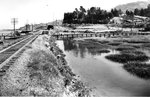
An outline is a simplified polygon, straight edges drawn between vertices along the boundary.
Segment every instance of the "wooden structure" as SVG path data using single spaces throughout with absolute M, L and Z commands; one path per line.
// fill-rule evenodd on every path
M 94 33 L 70 33 L 56 34 L 52 35 L 57 38 L 55 39 L 59 39 L 57 40 L 62 39 L 67 39 L 78 38 L 93 37 L 109 37 L 120 36 L 124 36 L 139 35 L 150 35 L 150 33 L 148 32 L 143 32 L 145 33 L 141 32 L 143 33 L 139 32 L 125 32 L 116 31 L 112 32 L 108 32 Z

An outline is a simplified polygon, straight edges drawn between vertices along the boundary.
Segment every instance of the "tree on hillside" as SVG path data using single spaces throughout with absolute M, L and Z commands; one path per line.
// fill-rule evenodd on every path
M 120 11 L 116 9 L 111 9 L 111 13 L 112 13 L 114 17 L 118 17 L 120 13 L 121 14 L 122 13 L 121 9 Z
M 89 11 L 90 12 L 89 16 L 90 15 L 92 21 L 92 25 L 94 22 L 94 18 L 96 14 L 96 7 L 91 7 Z
M 148 14 L 145 16 L 150 17 L 150 3 L 147 7 L 146 13 Z
M 132 28 L 135 26 L 134 19 L 134 13 L 132 11 L 128 11 L 127 9 L 125 19 L 129 21 L 130 21 L 130 26 L 132 32 Z
M 78 16 L 78 18 L 81 23 L 84 22 L 85 18 L 86 11 L 84 7 L 83 9 L 83 6 L 80 6 L 79 18 Z
M 73 20 L 74 16 L 73 13 L 65 13 L 64 16 L 63 23 L 69 23 L 70 24 L 74 22 Z
M 92 7 L 87 10 L 82 6 L 81 5 L 79 9 L 76 8 L 73 12 L 65 13 L 64 16 L 63 23 L 70 23 L 68 24 L 73 23 L 95 23 L 93 24 L 100 23 L 106 23 L 104 24 L 108 23 L 109 20 L 115 16 L 119 16 L 122 12 L 121 10 L 113 9 L 112 8 L 111 12 L 107 12 L 106 10 L 103 10 L 99 7 Z
M 134 15 L 139 15 L 140 13 L 140 11 L 137 7 L 134 11 Z
M 138 15 L 148 17 L 150 17 L 150 4 L 146 7 L 148 8 L 143 9 L 145 8 L 139 9 L 136 8 L 134 11 L 134 15 Z
M 79 21 L 78 22 L 79 13 L 80 13 L 78 9 L 76 7 L 74 13 L 73 11 L 74 19 L 74 23 L 78 23 Z

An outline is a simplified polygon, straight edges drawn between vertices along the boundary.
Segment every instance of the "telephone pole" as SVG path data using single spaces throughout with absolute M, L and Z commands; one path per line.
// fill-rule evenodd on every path
M 17 18 L 12 18 L 11 24 L 12 23 L 13 24 L 14 34 L 16 30 L 15 27 L 17 22 L 18 24 L 18 22 Z

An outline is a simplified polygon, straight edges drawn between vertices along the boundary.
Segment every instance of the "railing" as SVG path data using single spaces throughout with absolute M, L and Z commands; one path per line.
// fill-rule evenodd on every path
M 81 37 L 79 38 L 84 37 L 104 37 L 119 36 L 124 36 L 139 35 L 150 35 L 150 33 L 148 32 L 143 32 L 145 33 L 141 32 L 128 32 L 114 31 L 107 31 L 109 32 L 105 32 L 93 33 L 64 33 L 54 34 L 53 36 L 57 38 L 57 39 L 68 38 L 76 38 Z

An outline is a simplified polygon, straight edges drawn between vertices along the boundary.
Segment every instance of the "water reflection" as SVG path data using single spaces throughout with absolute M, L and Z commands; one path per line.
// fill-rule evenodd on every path
M 83 46 L 82 46 L 74 41 L 75 40 L 64 40 L 64 50 L 67 51 L 72 51 L 74 55 L 74 56 L 78 57 L 79 54 L 81 58 L 84 58 L 85 56 L 86 48 Z
M 66 40 L 68 39 L 64 40 L 64 49 L 65 51 L 69 51 L 75 49 L 76 51 L 77 47 L 74 41 L 72 40 Z
M 97 88 L 96 89 L 96 93 L 97 93 L 95 97 L 102 97 L 99 95 L 111 96 L 115 96 L 113 97 L 120 96 L 125 96 L 123 97 L 130 96 L 149 96 L 150 94 L 150 81 L 148 80 L 144 80 L 132 75 L 122 68 L 122 66 L 124 65 L 113 62 L 112 62 L 106 59 L 105 60 L 105 56 L 110 54 L 114 54 L 119 53 L 114 50 L 110 49 L 109 47 L 104 44 L 99 44 L 95 42 L 92 42 L 88 40 L 84 41 L 64 40 L 65 41 L 60 41 L 57 43 L 62 50 L 63 50 L 66 55 L 66 59 L 74 72 L 81 77 L 81 79 L 89 84 L 89 86 Z M 111 52 L 104 53 L 107 52 L 103 50 L 108 50 Z
M 77 58 L 79 54 L 81 58 L 84 58 L 86 54 L 85 53 L 87 52 L 92 55 L 100 55 L 104 53 L 108 53 L 113 50 L 108 49 L 108 46 L 104 45 L 89 41 L 85 40 L 87 41 L 81 40 L 76 41 L 74 40 L 66 40 L 62 41 L 64 42 L 64 50 L 66 51 L 70 51 L 74 52 L 74 54 Z

